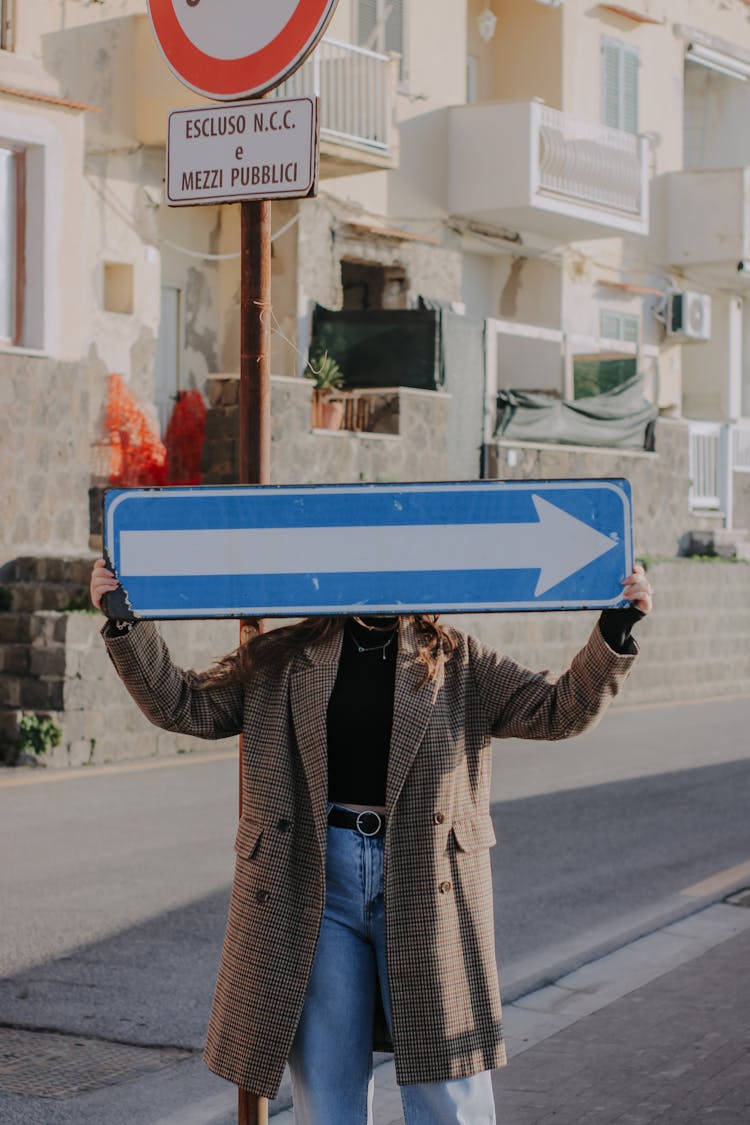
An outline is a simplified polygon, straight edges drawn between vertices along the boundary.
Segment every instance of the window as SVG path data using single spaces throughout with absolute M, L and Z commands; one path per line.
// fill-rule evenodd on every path
M 639 342 L 639 335 L 640 323 L 637 315 L 623 313 L 601 309 L 600 314 L 600 337 L 611 340 L 621 340 L 635 343 Z
M 178 394 L 183 386 L 181 373 L 184 351 L 182 313 L 182 294 L 179 288 L 171 286 L 163 286 L 161 292 L 161 314 L 157 345 L 155 372 L 155 397 L 161 435 L 165 435 L 168 423 Z
M 619 41 L 604 37 L 602 41 L 602 120 L 607 126 L 633 133 L 638 133 L 639 102 L 638 93 L 638 80 L 640 61 L 638 49 Z
M 573 368 L 574 396 L 577 399 L 606 393 L 615 389 L 635 376 L 638 370 L 638 357 L 633 353 L 635 349 L 631 348 L 620 352 L 593 352 L 574 356 Z M 640 337 L 640 318 L 636 315 L 601 309 L 599 328 L 601 338 L 609 341 L 618 340 L 637 345 Z
M 393 52 L 401 56 L 401 77 L 404 77 L 405 70 L 404 61 L 404 16 L 405 0 L 357 0 L 357 44 L 365 48 L 382 53 Z
M 0 0 L 0 49 L 8 51 L 13 50 L 14 45 L 13 38 L 13 8 L 14 0 Z
M 132 264 L 111 262 L 105 261 L 103 265 L 103 307 L 105 311 L 114 312 L 122 314 L 132 314 L 134 305 L 134 270 Z
M 387 267 L 379 265 L 341 260 L 341 273 L 343 296 L 343 309 L 363 311 L 370 309 L 403 309 L 407 307 L 408 280 L 405 271 L 399 266 Z
M 21 342 L 23 327 L 24 280 L 25 261 L 25 154 L 6 148 L 0 148 L 0 340 L 6 343 L 17 344 Z

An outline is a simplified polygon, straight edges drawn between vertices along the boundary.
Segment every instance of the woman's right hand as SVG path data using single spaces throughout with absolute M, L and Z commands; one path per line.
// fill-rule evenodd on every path
M 90 582 L 90 596 L 93 606 L 101 611 L 101 600 L 103 595 L 118 589 L 120 583 L 112 572 L 106 566 L 104 559 L 100 558 L 95 561 Z

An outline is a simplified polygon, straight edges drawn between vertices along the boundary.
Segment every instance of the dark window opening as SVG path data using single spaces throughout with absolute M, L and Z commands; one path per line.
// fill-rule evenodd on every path
M 365 311 L 375 309 L 405 309 L 407 305 L 408 282 L 405 271 L 399 266 L 388 267 L 376 264 L 348 261 L 341 261 L 341 271 L 343 298 L 343 309 L 351 311 Z
M 573 374 L 574 380 L 574 398 L 578 399 L 606 393 L 625 383 L 636 375 L 637 361 L 635 357 L 606 357 L 601 356 L 579 357 L 574 358 Z

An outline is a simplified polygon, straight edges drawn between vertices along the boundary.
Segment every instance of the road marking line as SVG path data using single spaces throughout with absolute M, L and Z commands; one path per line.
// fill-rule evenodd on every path
M 722 891 L 731 889 L 736 883 L 745 879 L 750 880 L 750 860 L 722 871 L 684 889 L 679 892 L 683 896 L 696 898 L 719 893 Z
M 96 776 L 120 774 L 170 768 L 177 766 L 204 764 L 238 758 L 239 750 L 230 750 L 197 756 L 189 755 L 178 755 L 156 761 L 152 760 L 131 762 L 120 765 L 105 765 L 90 767 L 72 767 L 53 772 L 36 773 L 20 777 L 0 778 L 0 789 L 52 782 L 69 781 Z

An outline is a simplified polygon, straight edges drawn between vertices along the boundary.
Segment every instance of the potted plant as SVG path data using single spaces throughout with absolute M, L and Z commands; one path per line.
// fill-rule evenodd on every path
M 343 386 L 344 377 L 339 365 L 325 350 L 318 358 L 308 360 L 306 375 L 315 381 L 315 389 L 313 395 L 313 424 L 315 428 L 340 429 L 344 420 L 345 406 L 343 399 L 333 394 Z

